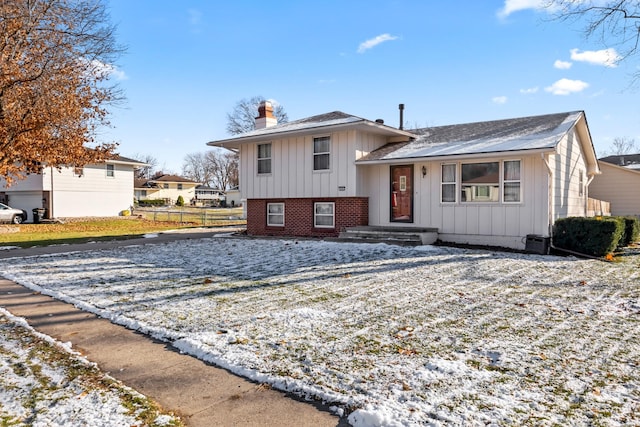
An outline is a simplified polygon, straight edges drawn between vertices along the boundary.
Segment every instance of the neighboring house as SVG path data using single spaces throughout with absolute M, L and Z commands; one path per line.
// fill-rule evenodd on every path
M 337 236 L 343 229 L 356 226 L 425 227 L 437 229 L 440 240 L 447 242 L 489 245 L 523 249 L 528 235 L 549 237 L 555 220 L 562 217 L 587 215 L 588 184 L 600 172 L 585 115 L 583 111 L 421 129 L 410 131 L 387 126 L 380 120 L 372 121 L 337 111 L 277 125 L 270 104 L 260 105 L 256 130 L 224 140 L 212 141 L 208 145 L 239 150 L 240 187 L 247 211 L 247 233 L 252 235 L 313 236 L 320 237 Z
M 195 205 L 208 206 L 218 206 L 225 200 L 225 196 L 224 191 L 217 189 L 212 188 L 204 185 L 199 185 L 195 187 L 195 199 L 191 200 L 191 203 Z
M 626 154 L 622 155 L 612 155 L 605 157 L 599 159 L 600 161 L 631 169 L 640 170 L 640 154 Z
M 226 203 L 227 207 L 234 207 L 243 206 L 240 189 L 236 188 L 232 188 L 232 189 L 226 191 L 225 195 L 226 197 Z
M 124 210 L 129 209 L 133 202 L 134 169 L 146 165 L 141 162 L 119 156 L 102 163 L 86 165 L 80 168 L 65 167 L 60 170 L 46 166 L 40 174 L 30 174 L 25 179 L 16 181 L 8 187 L 4 180 L 0 180 L 0 201 L 8 204 L 13 207 L 26 210 L 29 216 L 28 221 L 33 221 L 32 212 L 35 208 L 46 208 L 45 217 L 52 218 L 79 217 L 117 216 Z
M 196 187 L 200 183 L 178 176 L 159 173 L 150 179 L 136 179 L 134 196 L 138 201 L 163 199 L 167 205 L 174 205 L 177 201 L 179 196 L 183 197 L 184 203 L 188 205 L 192 199 L 195 199 L 196 191 Z
M 599 163 L 602 173 L 595 178 L 589 187 L 590 196 L 599 199 L 609 201 L 612 215 L 621 216 L 640 216 L 640 169 L 634 169 L 627 166 L 624 167 L 608 162 L 608 160 L 615 160 L 610 157 L 601 158 Z

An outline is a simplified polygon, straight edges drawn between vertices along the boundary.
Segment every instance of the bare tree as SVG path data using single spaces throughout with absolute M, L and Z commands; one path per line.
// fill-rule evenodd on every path
M 183 162 L 182 175 L 185 177 L 208 186 L 212 185 L 212 179 L 211 166 L 207 157 L 207 152 L 190 153 L 186 155 Z
M 115 27 L 110 25 L 105 7 L 101 0 L 30 0 L 12 1 L 2 0 L 0 6 L 0 174 L 8 180 L 33 172 L 38 173 L 43 166 L 79 166 L 108 159 L 112 154 L 117 144 L 99 144 L 95 139 L 97 128 L 109 125 L 107 107 L 122 99 L 119 89 L 111 81 L 115 61 L 124 50 L 115 44 Z
M 255 96 L 249 99 L 243 99 L 238 102 L 231 113 L 227 113 L 227 125 L 226 129 L 229 134 L 235 135 L 247 132 L 255 129 L 255 119 L 258 114 L 258 108 L 260 103 L 266 100 L 263 96 Z M 288 121 L 288 117 L 282 105 L 276 104 L 274 106 L 274 115 L 279 123 L 285 123 Z
M 547 0 L 546 7 L 556 19 L 574 21 L 585 20 L 584 33 L 587 38 L 597 38 L 607 48 L 616 47 L 623 60 L 637 54 L 640 46 L 640 1 L 636 0 Z M 636 71 L 633 75 L 634 82 L 640 78 L 640 71 Z
M 215 149 L 202 153 L 192 153 L 187 155 L 184 160 L 183 165 L 182 175 L 192 180 L 217 189 L 226 190 L 238 186 L 238 157 L 237 153 L 231 151 L 220 149 Z
M 617 155 L 634 154 L 638 151 L 634 139 L 623 137 L 617 137 L 613 139 L 612 146 L 611 155 Z
M 132 159 L 139 161 L 146 164 L 147 166 L 136 168 L 133 176 L 137 179 L 150 179 L 158 168 L 158 160 L 153 155 L 137 153 L 132 156 Z

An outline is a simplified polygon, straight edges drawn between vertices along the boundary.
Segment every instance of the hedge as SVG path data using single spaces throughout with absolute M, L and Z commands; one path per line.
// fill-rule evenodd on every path
M 575 217 L 557 219 L 554 225 L 553 242 L 554 246 L 589 255 L 601 257 L 611 253 L 622 243 L 625 235 L 625 223 L 624 219 L 617 217 L 597 217 L 593 218 Z

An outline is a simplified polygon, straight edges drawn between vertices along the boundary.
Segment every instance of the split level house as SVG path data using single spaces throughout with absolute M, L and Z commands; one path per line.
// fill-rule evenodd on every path
M 255 130 L 227 139 L 212 141 L 207 144 L 239 151 L 239 176 L 242 199 L 246 200 L 247 234 L 254 235 L 331 237 L 353 227 L 422 228 L 434 230 L 438 239 L 445 242 L 486 245 L 525 249 L 527 236 L 550 237 L 554 223 L 558 218 L 587 215 L 589 184 L 600 171 L 584 111 L 578 111 L 502 120 L 408 130 L 385 125 L 381 119 L 372 121 L 338 111 L 280 124 L 276 123 L 270 103 L 260 104 Z
M 45 166 L 40 174 L 30 174 L 24 179 L 18 180 L 9 185 L 4 180 L 0 180 L 0 202 L 5 203 L 15 208 L 27 210 L 28 216 L 27 221 L 33 221 L 33 209 L 45 209 L 45 218 L 101 217 L 118 216 L 121 212 L 130 208 L 133 202 L 134 169 L 145 166 L 144 163 L 121 156 L 115 156 L 114 158 L 101 163 L 84 165 L 84 167 L 64 167 L 60 169 Z
M 142 202 L 145 200 L 164 200 L 166 205 L 175 205 L 179 197 L 182 196 L 184 203 L 187 205 L 196 198 L 196 188 L 200 183 L 193 181 L 189 179 L 174 175 L 159 173 L 150 179 L 135 179 L 135 197 L 138 202 Z

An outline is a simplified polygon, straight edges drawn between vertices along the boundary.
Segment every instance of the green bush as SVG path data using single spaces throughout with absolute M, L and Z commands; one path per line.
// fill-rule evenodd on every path
M 622 219 L 625 224 L 624 234 L 621 240 L 620 245 L 622 247 L 627 246 L 640 240 L 640 221 L 635 217 L 623 217 Z
M 623 237 L 625 227 L 625 223 L 621 218 L 607 217 L 583 218 L 585 217 L 570 217 L 557 220 L 554 225 L 553 241 L 553 245 L 559 248 L 563 248 L 583 254 L 601 257 L 611 253 L 617 248 Z
M 180 206 L 180 207 L 184 206 L 184 199 L 182 195 L 179 195 L 176 202 L 176 206 Z

